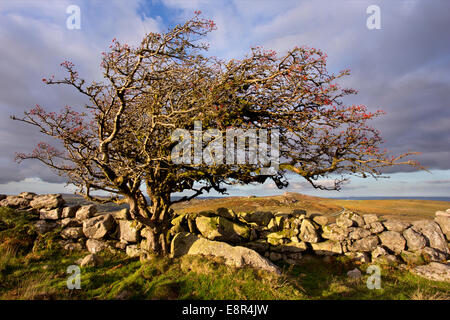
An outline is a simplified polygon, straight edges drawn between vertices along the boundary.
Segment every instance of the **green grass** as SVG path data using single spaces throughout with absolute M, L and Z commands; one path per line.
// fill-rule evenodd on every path
M 279 264 L 283 271 L 281 276 L 250 268 L 234 268 L 225 266 L 221 260 L 197 256 L 186 256 L 175 259 L 156 257 L 145 263 L 128 257 L 122 253 L 101 253 L 104 263 L 97 267 L 81 268 L 81 289 L 68 290 L 66 283 L 69 276 L 66 271 L 68 267 L 87 254 L 86 252 L 69 253 L 60 248 L 56 239 L 56 233 L 48 233 L 43 237 L 36 234 L 31 223 L 33 217 L 25 213 L 0 208 L 0 299 L 201 299 L 234 299 L 238 300 L 251 299 L 449 299 L 450 284 L 425 280 L 406 271 L 386 266 L 381 269 L 381 290 L 369 290 L 366 286 L 367 275 L 365 271 L 368 265 L 357 265 L 344 258 L 305 257 L 301 265 L 295 266 Z M 349 279 L 346 273 L 357 266 L 363 273 L 363 277 L 358 280 Z

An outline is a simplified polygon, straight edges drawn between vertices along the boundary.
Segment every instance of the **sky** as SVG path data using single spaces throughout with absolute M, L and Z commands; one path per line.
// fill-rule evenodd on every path
M 371 123 L 381 131 L 385 142 L 383 146 L 396 154 L 412 151 L 422 152 L 416 158 L 428 171 L 416 171 L 406 167 L 393 167 L 387 173 L 389 179 L 367 179 L 353 178 L 338 192 L 317 191 L 300 178 L 292 178 L 288 189 L 278 190 L 272 182 L 256 186 L 239 186 L 229 190 L 229 195 L 271 195 L 289 191 L 321 196 L 431 196 L 450 197 L 450 108 L 448 96 L 450 89 L 450 42 L 448 38 L 450 2 L 443 0 L 404 1 L 324 0 L 315 1 L 217 0 L 129 0 L 125 1 L 75 0 L 0 0 L 0 140 L 0 194 L 14 194 L 24 191 L 43 193 L 72 192 L 73 188 L 64 185 L 66 181 L 36 161 L 14 162 L 15 152 L 30 152 L 39 141 L 48 141 L 33 128 L 11 120 L 10 115 L 19 115 L 38 104 L 49 110 L 59 110 L 66 105 L 77 107 L 85 103 L 82 97 L 69 88 L 44 85 L 40 79 L 54 74 L 56 79 L 63 74 L 59 64 L 66 59 L 74 62 L 82 78 L 102 81 L 99 65 L 102 51 L 107 50 L 113 38 L 134 45 L 149 31 L 161 32 L 193 16 L 194 10 L 201 10 L 203 16 L 216 22 L 218 29 L 209 35 L 210 54 L 226 59 L 243 57 L 254 46 L 260 45 L 281 53 L 291 48 L 304 45 L 321 49 L 328 54 L 328 68 L 331 73 L 347 68 L 351 69 L 351 76 L 343 80 L 343 85 L 357 89 L 359 93 L 344 102 L 350 104 L 365 104 L 371 112 L 382 108 L 387 114 Z M 67 28 L 67 21 L 72 14 L 66 10 L 73 4 L 80 8 L 80 29 Z M 365 11 L 373 4 L 380 8 L 380 29 L 369 29 L 366 22 L 374 13 Z

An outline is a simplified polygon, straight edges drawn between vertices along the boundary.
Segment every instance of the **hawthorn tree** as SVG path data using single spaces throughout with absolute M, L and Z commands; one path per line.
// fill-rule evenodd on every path
M 105 203 L 129 204 L 131 217 L 149 227 L 152 232 L 151 247 L 157 253 L 166 254 L 168 250 L 168 232 L 173 211 L 170 207 L 173 203 L 188 200 L 211 190 L 225 194 L 227 185 L 260 183 L 271 180 L 280 188 L 288 186 L 287 176 L 292 173 L 300 175 L 318 189 L 339 189 L 346 175 L 381 176 L 381 168 L 398 164 L 419 165 L 413 161 L 402 160 L 411 153 L 392 156 L 378 148 L 382 142 L 378 131 L 366 123 L 383 112 L 370 113 L 363 105 L 344 106 L 341 98 L 357 91 L 338 87 L 337 79 L 349 74 L 348 69 L 333 75 L 326 70 L 326 55 L 315 48 L 296 47 L 282 55 L 256 46 L 244 59 L 223 60 L 205 55 L 208 45 L 199 41 L 215 28 L 214 22 L 200 17 L 200 12 L 196 12 L 193 18 L 163 34 L 148 33 L 138 47 L 131 47 L 114 39 L 109 51 L 103 54 L 101 66 L 105 82 L 88 83 L 80 78 L 71 62 L 66 61 L 61 64 L 68 74 L 63 80 L 43 79 L 46 84 L 62 84 L 71 86 L 90 99 L 85 112 L 79 113 L 67 106 L 59 113 L 47 112 L 38 105 L 20 118 L 12 118 L 35 126 L 43 133 L 58 140 L 63 148 L 56 148 L 41 142 L 31 154 L 17 154 L 17 160 L 38 159 L 64 177 L 88 200 Z M 224 132 L 229 128 L 278 130 L 280 163 L 275 173 L 268 175 L 260 175 L 260 166 L 253 164 L 235 164 L 173 163 L 170 153 L 176 143 L 170 137 L 175 129 L 192 129 L 195 121 L 201 121 L 204 129 L 214 128 Z M 332 174 L 340 175 L 333 186 L 325 186 L 316 181 Z M 171 194 L 190 190 L 190 194 L 174 201 Z M 106 191 L 110 197 L 94 196 L 91 191 Z

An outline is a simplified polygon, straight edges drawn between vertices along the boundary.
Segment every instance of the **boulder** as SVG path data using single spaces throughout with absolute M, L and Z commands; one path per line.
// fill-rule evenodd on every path
M 331 255 L 342 254 L 342 247 L 340 243 L 329 240 L 327 240 L 327 241 L 315 243 L 311 243 L 312 250 L 317 254 L 320 255 Z
M 382 244 L 383 245 L 389 249 L 396 253 L 399 253 L 405 249 L 406 240 L 404 238 L 399 232 L 393 231 L 385 231 L 381 233 L 378 236 Z
M 116 224 L 114 218 L 109 214 L 100 215 L 89 219 L 88 220 L 84 220 L 83 225 L 83 232 L 87 238 L 95 239 L 99 239 L 104 237 L 113 231 Z
M 436 211 L 435 215 L 438 216 L 450 217 L 450 209 L 445 210 L 447 211 Z
M 70 228 L 66 228 L 61 231 L 61 237 L 64 239 L 77 239 L 81 237 L 83 237 L 83 231 L 82 227 L 68 227 Z
M 318 228 L 316 226 L 311 220 L 307 219 L 303 219 L 301 224 L 299 237 L 302 241 L 311 243 L 315 243 L 319 242 L 320 236 L 318 232 Z
M 362 238 L 370 236 L 372 234 L 370 231 L 363 228 L 357 227 L 352 227 L 348 228 L 349 232 L 349 236 L 348 234 L 349 239 L 354 240 L 362 239 Z
M 377 215 L 373 214 L 366 214 L 362 216 L 364 220 L 365 224 L 370 224 L 376 222 L 378 222 L 378 218 Z
M 427 245 L 431 247 L 441 251 L 447 254 L 450 252 L 444 235 L 441 229 L 437 223 L 433 221 L 427 220 L 421 220 L 413 222 L 413 230 L 420 232 L 425 237 L 427 241 Z
M 237 216 L 235 212 L 232 209 L 226 208 L 221 207 L 216 210 L 216 215 L 219 216 L 232 220 L 236 218 Z
M 448 241 L 450 241 L 450 214 L 448 217 L 444 216 L 436 216 L 434 220 L 440 227 L 445 236 Z
M 244 225 L 239 224 L 222 217 L 208 217 L 200 216 L 195 219 L 196 225 L 201 234 L 208 239 L 213 240 L 217 240 L 234 243 L 237 243 L 250 238 L 250 228 Z
M 0 206 L 9 207 L 17 209 L 24 209 L 30 206 L 30 201 L 24 198 L 17 196 L 6 196 L 6 198 L 0 201 Z
M 65 200 L 63 199 L 61 194 L 48 194 L 44 195 L 38 195 L 34 197 L 30 204 L 31 207 L 37 210 L 45 209 L 46 210 L 50 210 L 61 207 L 65 204 Z
M 329 221 L 328 222 L 328 217 L 323 215 L 314 215 L 316 216 L 312 216 L 313 221 L 322 226 L 323 226 L 327 225 Z
M 407 244 L 407 249 L 410 251 L 414 251 L 419 250 L 425 247 L 427 242 L 426 241 L 425 237 L 421 234 L 415 231 L 411 228 L 409 228 L 404 231 L 403 230 L 403 235 L 406 240 Z
M 130 243 L 134 243 L 138 242 L 139 238 L 139 232 L 140 228 L 135 224 L 137 223 L 133 221 L 123 220 L 119 220 L 119 237 L 121 241 L 124 241 Z
M 406 222 L 395 220 L 386 220 L 388 221 L 384 221 L 383 224 L 387 230 L 391 231 L 402 232 L 407 228 L 411 226 L 411 224 Z
M 323 238 L 335 241 L 342 241 L 348 238 L 349 231 L 347 228 L 343 228 L 339 226 L 336 224 L 331 224 L 326 226 L 325 225 L 322 229 L 323 231 L 322 236 Z
M 61 218 L 74 218 L 78 209 L 81 207 L 77 205 L 78 206 L 69 206 L 65 207 L 62 209 Z
M 55 208 L 57 209 L 49 210 L 41 210 L 39 211 L 39 215 L 40 219 L 45 220 L 57 220 L 61 218 L 62 209 L 60 208 Z
M 80 266 L 83 267 L 92 267 L 100 265 L 103 263 L 103 259 L 95 254 L 89 254 L 80 261 Z
M 89 252 L 94 254 L 110 248 L 110 247 L 107 243 L 107 242 L 95 239 L 88 239 L 86 242 L 86 247 Z
M 259 225 L 260 226 L 267 226 L 271 220 L 274 216 L 272 212 L 266 211 L 257 211 L 255 212 L 247 213 L 243 215 L 242 216 L 242 217 L 246 222 L 251 223 L 255 223 Z
M 76 212 L 75 218 L 80 221 L 82 221 L 87 219 L 92 218 L 97 211 L 97 207 L 94 205 L 87 205 L 85 206 L 81 206 Z
M 1 203 L 2 200 L 6 199 L 7 196 L 3 194 L 0 194 L 0 206 L 2 206 Z
M 195 255 L 209 255 L 223 258 L 226 264 L 238 267 L 242 267 L 246 265 L 259 269 L 280 274 L 280 269 L 271 262 L 257 253 L 257 252 L 248 248 L 238 246 L 234 247 L 226 243 L 222 242 L 208 240 L 203 238 L 199 238 L 195 235 L 190 233 L 178 233 L 173 239 L 171 245 L 171 253 L 172 257 L 178 257 L 186 254 Z
M 377 247 L 379 243 L 379 240 L 377 236 L 372 235 L 355 241 L 354 243 L 349 246 L 349 251 L 356 252 L 360 251 L 365 252 L 369 252 L 374 251 Z
M 36 195 L 36 193 L 30 192 L 22 192 L 17 196 L 20 197 L 21 197 L 27 200 L 32 200 Z
M 344 228 L 348 228 L 354 226 L 356 223 L 352 220 L 347 217 L 348 216 L 341 215 L 336 219 L 336 223 L 339 227 Z
M 450 265 L 436 262 L 432 262 L 426 265 L 418 266 L 410 270 L 412 273 L 430 280 L 437 281 L 450 282 Z
M 365 220 L 359 214 L 352 212 L 345 212 L 341 215 L 344 216 L 345 216 L 352 220 L 357 227 L 361 227 L 364 226 L 365 222 Z
M 369 228 L 367 229 L 373 234 L 377 234 L 383 232 L 385 229 L 382 223 L 378 222 L 372 222 L 369 224 L 365 226 Z

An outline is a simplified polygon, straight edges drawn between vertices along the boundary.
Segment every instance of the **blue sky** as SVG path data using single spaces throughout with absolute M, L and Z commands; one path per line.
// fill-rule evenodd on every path
M 410 150 L 422 152 L 417 158 L 431 172 L 412 172 L 407 168 L 393 168 L 389 173 L 390 179 L 352 179 L 339 193 L 314 190 L 299 178 L 293 179 L 288 190 L 314 195 L 331 196 L 450 196 L 450 107 L 448 101 L 450 86 L 450 44 L 447 40 L 450 23 L 447 14 L 450 10 L 449 1 L 293 1 L 237 0 L 233 1 L 179 0 L 118 1 L 36 0 L 32 1 L 0 1 L 0 38 L 3 48 L 0 54 L 0 173 L 0 193 L 12 194 L 27 190 L 41 193 L 52 192 L 65 192 L 63 180 L 37 162 L 13 163 L 14 152 L 28 152 L 43 138 L 32 129 L 13 122 L 8 117 L 13 114 L 18 115 L 38 103 L 49 109 L 59 109 L 65 104 L 76 106 L 84 103 L 76 93 L 66 88 L 45 87 L 39 79 L 51 74 L 60 75 L 59 63 L 66 59 L 73 61 L 84 78 L 101 80 L 99 65 L 101 52 L 107 49 L 112 38 L 132 44 L 140 40 L 148 31 L 162 31 L 192 16 L 194 10 L 201 10 L 204 17 L 214 19 L 219 29 L 208 36 L 211 47 L 210 54 L 225 58 L 240 57 L 246 54 L 252 46 L 259 45 L 282 52 L 294 46 L 306 45 L 323 49 L 329 55 L 329 70 L 335 72 L 349 67 L 353 74 L 344 80 L 344 84 L 359 90 L 359 94 L 345 102 L 364 104 L 371 110 L 384 109 L 388 114 L 374 122 L 387 142 L 385 146 L 396 154 Z M 283 193 L 269 184 L 234 188 L 229 194 L 260 195 Z M 381 30 L 369 30 L 366 26 L 366 7 L 376 3 L 381 9 Z M 81 30 L 66 29 L 67 6 L 77 4 L 81 10 Z

